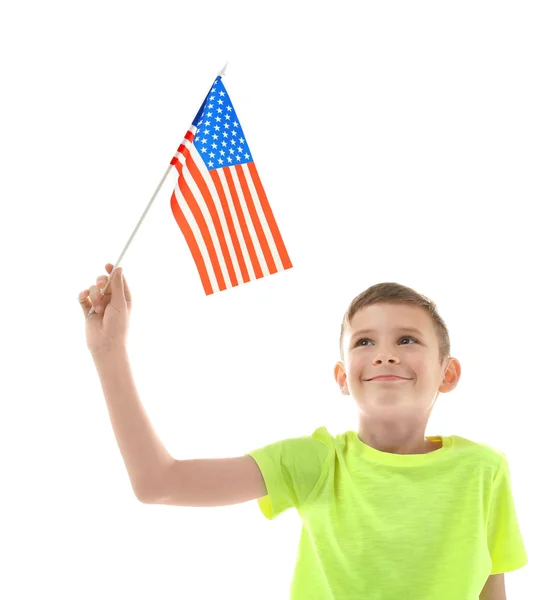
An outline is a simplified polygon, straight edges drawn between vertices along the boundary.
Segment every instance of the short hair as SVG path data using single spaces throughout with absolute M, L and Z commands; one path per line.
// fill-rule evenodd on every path
M 344 362 L 343 339 L 346 330 L 351 324 L 352 319 L 357 312 L 367 306 L 379 303 L 412 305 L 426 310 L 432 319 L 438 340 L 439 348 L 440 364 L 450 356 L 450 341 L 448 329 L 444 321 L 439 314 L 435 302 L 411 288 L 394 282 L 383 282 L 370 287 L 355 297 L 351 302 L 345 314 L 341 325 L 340 342 L 340 350 L 341 358 Z

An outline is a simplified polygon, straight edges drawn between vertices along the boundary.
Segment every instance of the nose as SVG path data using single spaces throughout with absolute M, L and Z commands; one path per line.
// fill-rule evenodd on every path
M 399 361 L 398 357 L 388 353 L 378 353 L 374 359 L 372 364 L 382 364 L 383 362 L 391 364 L 395 364 L 399 362 Z

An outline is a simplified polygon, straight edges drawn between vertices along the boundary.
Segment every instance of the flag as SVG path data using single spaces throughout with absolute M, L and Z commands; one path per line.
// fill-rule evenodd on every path
M 206 295 L 237 286 L 291 268 L 291 262 L 261 182 L 243 131 L 219 74 L 171 162 L 178 172 L 178 180 L 171 198 L 172 212 L 192 254 Z

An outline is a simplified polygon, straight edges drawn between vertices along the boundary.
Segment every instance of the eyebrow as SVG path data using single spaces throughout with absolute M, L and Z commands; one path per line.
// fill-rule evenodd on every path
M 394 330 L 400 332 L 402 331 L 415 333 L 421 336 L 425 337 L 424 333 L 418 329 L 413 327 L 398 327 Z M 360 330 L 354 333 L 351 337 L 351 339 L 356 337 L 365 333 L 375 333 L 378 331 L 374 329 L 363 329 L 365 330 Z

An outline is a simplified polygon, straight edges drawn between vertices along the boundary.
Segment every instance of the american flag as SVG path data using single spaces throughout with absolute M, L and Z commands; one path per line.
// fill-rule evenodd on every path
M 172 212 L 185 238 L 193 257 L 206 295 L 289 269 L 292 265 L 261 182 L 248 144 L 228 94 L 219 74 L 171 162 L 179 173 L 178 180 L 171 198 Z

